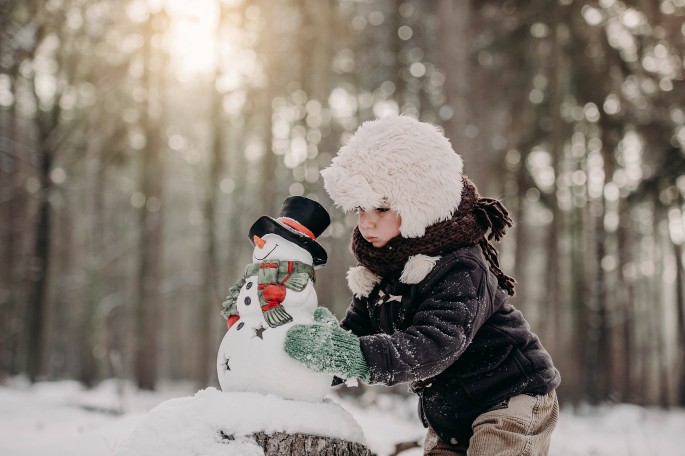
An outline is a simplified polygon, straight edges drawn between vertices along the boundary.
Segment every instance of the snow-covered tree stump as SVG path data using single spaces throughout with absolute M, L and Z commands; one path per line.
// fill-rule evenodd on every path
M 291 434 L 280 432 L 269 434 L 263 432 L 259 432 L 252 435 L 255 441 L 264 451 L 264 456 L 307 456 L 311 455 L 330 456 L 370 456 L 371 452 L 367 447 L 359 443 L 352 442 L 334 438 L 302 434 Z M 235 438 L 222 432 L 221 437 L 224 442 L 229 444 Z

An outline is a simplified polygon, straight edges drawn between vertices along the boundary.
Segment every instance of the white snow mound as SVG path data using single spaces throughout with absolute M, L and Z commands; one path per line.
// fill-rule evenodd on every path
M 225 393 L 211 387 L 198 391 L 194 396 L 167 400 L 151 410 L 142 423 L 114 452 L 113 456 L 147 456 L 151 454 L 162 454 L 166 456 L 213 455 L 239 455 L 252 456 L 263 455 L 262 449 L 250 439 L 244 437 L 256 432 L 272 433 L 277 432 L 298 433 L 336 438 L 358 443 L 366 444 L 363 431 L 351 414 L 329 398 L 317 403 L 283 399 L 273 395 L 236 392 Z M 235 439 L 228 445 L 222 442 L 220 432 Z

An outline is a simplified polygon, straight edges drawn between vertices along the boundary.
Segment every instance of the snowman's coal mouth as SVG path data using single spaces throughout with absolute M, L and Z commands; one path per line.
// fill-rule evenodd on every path
M 278 246 L 278 244 L 276 244 L 274 248 L 261 258 L 255 257 L 256 260 L 261 261 L 268 257 Z

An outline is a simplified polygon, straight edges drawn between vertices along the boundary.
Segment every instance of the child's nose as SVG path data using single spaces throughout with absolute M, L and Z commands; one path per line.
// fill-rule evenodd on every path
M 373 216 L 368 212 L 359 215 L 359 225 L 363 228 L 369 228 L 373 226 L 375 222 Z
M 262 249 L 266 243 L 266 241 L 260 237 L 256 235 L 254 235 L 253 238 L 253 240 L 256 246 L 260 249 Z

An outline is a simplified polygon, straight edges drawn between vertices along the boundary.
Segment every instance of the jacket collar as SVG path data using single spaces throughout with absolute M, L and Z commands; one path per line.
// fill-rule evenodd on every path
M 405 264 L 400 278 L 400 282 L 411 285 L 420 283 L 433 269 L 441 256 L 430 256 L 419 254 L 410 257 Z M 374 288 L 380 282 L 382 278 L 363 266 L 359 265 L 349 269 L 347 275 L 348 286 L 356 298 L 368 297 L 371 292 Z

